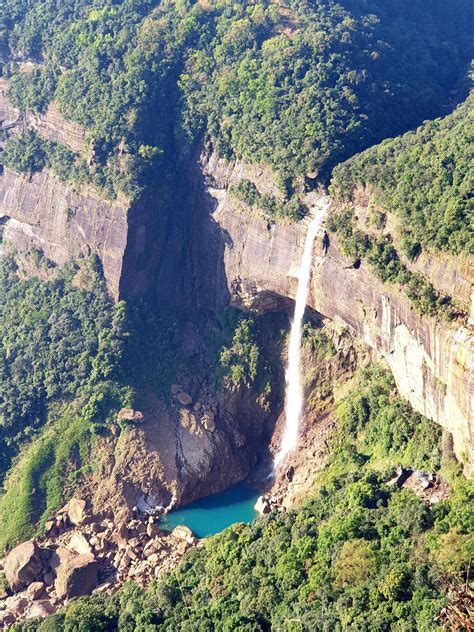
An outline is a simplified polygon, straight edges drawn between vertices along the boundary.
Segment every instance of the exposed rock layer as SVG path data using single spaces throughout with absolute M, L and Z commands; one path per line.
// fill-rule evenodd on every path
M 400 393 L 407 398 L 415 409 L 438 423 L 452 433 L 456 455 L 463 460 L 473 461 L 473 373 L 474 361 L 472 326 L 458 323 L 450 324 L 417 313 L 401 288 L 381 283 L 363 263 L 358 270 L 342 255 L 334 241 L 325 257 L 320 241 L 314 248 L 314 267 L 308 304 L 318 312 L 345 325 L 364 342 L 383 356 L 391 368 Z M 297 286 L 296 277 L 304 243 L 307 221 L 296 224 L 268 224 L 266 220 L 252 215 L 228 194 L 228 183 L 244 177 L 259 183 L 260 175 L 256 169 L 240 165 L 224 165 L 212 156 L 203 166 L 208 182 L 208 192 L 215 200 L 211 220 L 218 223 L 223 241 L 225 281 L 233 303 L 262 310 L 274 309 L 282 305 L 282 298 L 294 298 Z M 205 208 L 198 223 L 205 227 Z M 204 228 L 202 233 L 208 239 Z

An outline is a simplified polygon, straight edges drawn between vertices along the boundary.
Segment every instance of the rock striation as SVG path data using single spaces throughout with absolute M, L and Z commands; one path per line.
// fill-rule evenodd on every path
M 341 324 L 384 358 L 392 370 L 398 389 L 416 410 L 438 423 L 453 435 L 454 453 L 471 469 L 474 461 L 474 417 L 473 404 L 474 382 L 473 373 L 474 365 L 473 328 L 469 323 L 457 322 L 449 324 L 415 312 L 401 288 L 384 284 L 363 264 L 357 269 L 341 254 L 336 241 L 332 240 L 326 255 L 321 240 L 315 245 L 313 273 L 308 303 L 316 312 Z M 308 220 L 295 224 L 271 224 L 242 207 L 229 193 L 229 184 L 246 177 L 260 186 L 259 179 L 264 178 L 264 186 L 268 187 L 268 174 L 261 174 L 254 166 L 224 164 L 211 154 L 202 158 L 202 167 L 207 183 L 206 190 L 215 203 L 202 209 L 199 224 L 203 226 L 200 239 L 208 239 L 205 215 L 211 213 L 212 222 L 218 224 L 222 238 L 223 258 L 223 279 L 216 281 L 216 287 L 224 282 L 233 304 L 262 311 L 281 308 L 296 295 L 297 276 Z M 205 274 L 206 261 L 200 258 L 201 271 L 194 275 Z M 311 193 L 306 200 L 309 207 L 315 201 Z M 199 251 L 203 252 L 202 242 Z

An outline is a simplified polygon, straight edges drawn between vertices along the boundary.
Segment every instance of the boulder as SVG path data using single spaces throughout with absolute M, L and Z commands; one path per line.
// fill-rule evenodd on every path
M 118 548 L 122 548 L 126 546 L 129 536 L 129 532 L 127 527 L 124 522 L 118 525 L 116 532 L 111 534 L 110 539 Z
M 190 529 L 184 525 L 177 525 L 172 532 L 173 536 L 178 539 L 186 542 L 192 544 L 197 540 Z
M 15 618 L 11 612 L 5 611 L 0 611 L 0 629 L 7 628 L 11 625 L 15 623 Z
M 55 551 L 51 557 L 50 565 L 53 570 L 57 570 L 60 566 L 66 564 L 76 556 L 76 554 L 65 547 L 59 546 Z
M 32 582 L 28 587 L 26 591 L 26 595 L 29 600 L 33 601 L 39 598 L 45 591 L 45 584 L 42 582 L 36 581 L 38 582 Z
M 9 553 L 4 563 L 4 572 L 9 585 L 15 591 L 21 590 L 35 580 L 37 576 L 41 573 L 43 566 L 38 545 L 33 539 L 20 544 Z
M 212 411 L 208 411 L 203 415 L 202 420 L 203 427 L 208 431 L 213 433 L 216 427 L 215 422 L 215 415 Z
M 55 608 L 51 601 L 47 599 L 36 601 L 31 605 L 25 617 L 28 619 L 40 617 L 44 617 L 55 612 Z
M 88 540 L 84 534 L 76 530 L 72 535 L 70 539 L 68 544 L 68 548 L 73 551 L 80 555 L 86 555 L 92 553 L 92 548 Z
M 190 405 L 193 401 L 191 396 L 187 393 L 183 391 L 179 392 L 175 396 L 177 400 L 181 405 L 186 406 Z
M 7 611 L 17 617 L 23 614 L 27 609 L 29 605 L 29 601 L 26 597 L 24 593 L 12 596 L 6 599 L 6 607 Z
M 142 412 L 129 408 L 122 408 L 117 415 L 117 421 L 123 420 L 128 421 L 134 423 L 139 423 L 143 421 L 144 416 Z
M 69 598 L 82 596 L 91 593 L 97 584 L 98 578 L 98 563 L 93 555 L 78 555 L 71 558 L 63 560 L 57 570 L 56 575 L 55 587 L 58 598 L 66 597 Z
M 73 525 L 77 526 L 84 523 L 87 517 L 86 512 L 86 501 L 82 499 L 72 498 L 68 504 L 68 509 L 67 513 L 70 521 Z
M 257 500 L 257 501 L 254 507 L 255 511 L 262 515 L 270 513 L 271 509 L 270 504 L 268 500 L 265 496 L 260 496 Z
M 181 390 L 180 386 L 176 384 L 172 384 L 170 388 L 171 392 L 171 393 L 173 396 L 177 395 L 180 391 Z

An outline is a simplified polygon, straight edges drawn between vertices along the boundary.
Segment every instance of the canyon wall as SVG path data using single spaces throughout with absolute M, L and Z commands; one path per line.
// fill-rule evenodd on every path
M 83 252 L 97 252 L 101 259 L 110 293 L 115 298 L 152 293 L 160 308 L 198 312 L 202 310 L 214 312 L 229 303 L 265 311 L 288 307 L 296 292 L 296 280 L 308 221 L 295 224 L 270 223 L 229 194 L 229 185 L 245 178 L 254 181 L 262 192 L 277 196 L 281 193 L 266 168 L 222 162 L 209 150 L 199 155 L 193 154 L 177 160 L 173 195 L 163 201 L 151 199 L 130 205 L 125 199 L 106 200 L 90 187 L 77 187 L 60 181 L 48 170 L 26 177 L 5 169 L 0 175 L 0 213 L 3 217 L 3 238 L 18 248 L 37 247 L 58 264 Z M 471 324 L 449 324 L 415 313 L 401 288 L 382 284 L 363 263 L 357 270 L 340 253 L 334 240 L 325 256 L 320 241 L 315 248 L 314 266 L 309 303 L 313 309 L 347 327 L 370 347 L 382 355 L 390 366 L 400 391 L 417 410 L 440 424 L 452 433 L 455 453 L 463 460 L 473 460 L 473 333 Z M 77 126 L 63 120 L 53 104 L 44 115 L 31 117 L 27 122 L 48 138 L 62 142 L 77 151 L 84 147 L 85 133 Z M 434 265 L 424 261 L 427 275 L 435 271 L 440 286 L 451 285 L 465 304 L 470 293 L 469 266 L 464 263 L 462 274 L 452 265 Z M 4 127 L 21 126 L 21 117 L 5 100 L 5 86 L 0 86 L 0 122 Z M 317 199 L 313 192 L 305 200 L 310 207 Z
M 472 325 L 463 323 L 449 323 L 416 313 L 401 287 L 384 284 L 363 264 L 356 270 L 340 252 L 334 239 L 325 255 L 320 238 L 314 247 L 314 261 L 309 304 L 314 310 L 346 327 L 385 359 L 392 371 L 400 393 L 407 398 L 415 409 L 438 423 L 452 434 L 455 454 L 471 469 L 474 458 L 473 378 L 474 358 Z M 233 303 L 262 311 L 281 307 L 284 300 L 295 296 L 298 272 L 308 220 L 295 224 L 269 224 L 266 220 L 254 215 L 229 193 L 228 185 L 244 177 L 252 180 L 260 187 L 269 187 L 269 179 L 264 170 L 242 165 L 224 165 L 212 155 L 202 163 L 210 193 L 215 201 L 211 220 L 219 225 L 223 241 L 225 281 Z M 309 207 L 316 202 L 317 196 L 313 193 L 306 196 Z M 198 222 L 205 227 L 205 218 Z

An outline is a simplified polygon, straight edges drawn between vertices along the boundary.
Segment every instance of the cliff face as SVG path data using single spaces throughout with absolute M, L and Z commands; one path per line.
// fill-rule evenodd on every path
M 47 257 L 59 264 L 81 253 L 96 252 L 100 255 L 109 289 L 112 295 L 117 298 L 122 271 L 123 257 L 128 238 L 128 206 L 118 202 L 110 202 L 102 199 L 96 192 L 89 188 L 76 192 L 70 184 L 61 182 L 48 170 L 35 174 L 29 178 L 16 174 L 6 169 L 0 177 L 0 214 L 5 215 L 9 218 L 4 225 L 4 239 L 22 250 L 32 246 L 41 249 Z
M 43 250 L 46 256 L 60 264 L 84 251 L 96 251 L 101 258 L 108 286 L 114 299 L 152 291 L 160 308 L 215 311 L 229 302 L 266 311 L 289 306 L 295 294 L 307 223 L 271 225 L 236 201 L 228 192 L 229 185 L 245 177 L 253 180 L 262 192 L 278 196 L 278 189 L 267 170 L 240 164 L 223 164 L 212 154 L 203 154 L 191 168 L 189 156 L 177 163 L 177 183 L 172 200 L 147 200 L 131 206 L 126 200 L 107 201 L 90 187 L 75 188 L 45 171 L 28 178 L 6 170 L 0 176 L 0 213 L 9 219 L 3 221 L 3 237 L 19 249 L 33 245 Z M 417 410 L 439 423 L 452 433 L 455 453 L 462 459 L 467 454 L 473 459 L 472 395 L 473 338 L 471 327 L 450 325 L 416 313 L 401 289 L 382 284 L 363 264 L 357 271 L 340 253 L 334 241 L 324 257 L 319 242 L 315 247 L 314 265 L 309 304 L 314 310 L 346 326 L 370 347 L 382 355 L 390 365 L 400 391 Z M 62 119 L 53 105 L 44 115 L 32 117 L 27 121 L 45 137 L 62 142 L 76 150 L 83 149 L 84 131 Z M 469 266 L 458 272 L 453 261 L 439 265 L 424 258 L 418 265 L 440 287 L 450 286 L 465 305 L 469 299 Z M 4 127 L 20 125 L 19 114 L 6 102 L 4 84 L 0 88 L 0 121 Z M 309 206 L 317 200 L 312 193 L 306 201 Z
M 472 402 L 474 357 L 472 328 L 468 325 L 450 324 L 414 312 L 402 289 L 381 283 L 363 263 L 358 270 L 342 255 L 333 240 L 326 256 L 319 238 L 314 248 L 314 263 L 309 305 L 319 313 L 342 324 L 384 358 L 390 366 L 401 394 L 407 398 L 416 410 L 438 423 L 452 434 L 454 451 L 458 458 L 472 463 L 474 459 L 473 443 L 474 435 Z M 225 282 L 233 303 L 262 310 L 275 309 L 296 295 L 297 277 L 308 221 L 288 225 L 279 224 L 269 225 L 265 220 L 251 215 L 248 209 L 241 208 L 227 191 L 228 183 L 244 177 L 258 182 L 259 178 L 267 179 L 267 175 L 244 165 L 224 166 L 212 156 L 204 165 L 209 194 L 215 199 L 211 221 L 219 224 L 223 248 Z M 307 201 L 309 205 L 317 201 L 310 194 Z M 199 225 L 205 226 L 206 222 L 202 216 Z
M 22 250 L 32 247 L 39 249 L 50 259 L 60 265 L 70 258 L 84 253 L 95 252 L 100 256 L 108 288 L 112 297 L 117 300 L 123 295 L 146 293 L 151 287 L 162 243 L 164 220 L 153 201 L 145 200 L 135 205 L 121 197 L 111 200 L 104 198 L 93 188 L 60 181 L 49 169 L 28 177 L 5 168 L 0 174 L 0 220 L 3 238 L 17 249 Z M 25 117 L 6 100 L 7 82 L 0 79 L 0 150 L 3 130 L 8 130 L 8 134 L 17 133 L 25 126 L 34 127 L 40 135 L 49 140 L 61 143 L 78 152 L 85 150 L 86 133 L 83 128 L 63 118 L 55 104 L 51 104 L 43 115 L 29 114 Z

